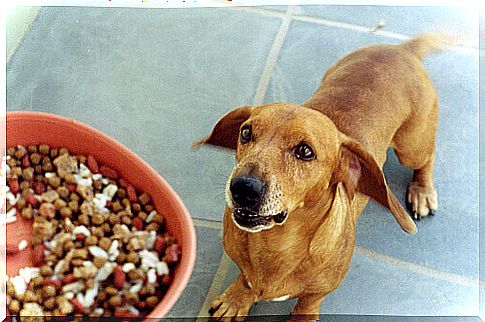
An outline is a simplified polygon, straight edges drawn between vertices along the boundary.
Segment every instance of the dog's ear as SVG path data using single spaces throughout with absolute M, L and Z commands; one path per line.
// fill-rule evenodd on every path
M 236 149 L 239 136 L 239 130 L 242 123 L 248 119 L 254 107 L 244 106 L 231 111 L 220 118 L 209 135 L 202 139 L 193 143 L 192 147 L 198 147 L 204 144 L 208 144 L 231 149 Z
M 405 232 L 410 233 L 416 232 L 416 226 L 413 221 L 401 205 L 388 186 L 383 173 L 372 155 L 366 151 L 362 145 L 356 141 L 342 134 L 339 160 L 337 167 L 334 171 L 332 179 L 332 183 L 342 182 L 347 192 L 349 199 L 352 200 L 356 192 L 359 192 L 370 197 L 382 205 L 390 210 L 398 223 Z

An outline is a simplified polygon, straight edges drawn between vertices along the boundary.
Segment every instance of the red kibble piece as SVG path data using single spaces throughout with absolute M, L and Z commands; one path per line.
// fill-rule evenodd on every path
M 143 224 L 142 220 L 138 217 L 135 217 L 132 221 L 132 226 L 135 227 L 138 231 L 142 231 L 143 229 Z
M 144 309 L 148 306 L 147 305 L 146 301 L 140 301 L 140 303 L 139 301 L 137 305 L 136 305 L 138 308 L 143 310 Z
M 60 280 L 45 279 L 43 280 L 43 284 L 44 286 L 49 285 L 51 285 L 55 287 L 56 289 L 60 289 L 62 286 L 62 281 Z
M 22 166 L 25 168 L 27 168 L 31 166 L 29 159 L 29 157 L 27 154 L 23 157 L 22 162 Z
M 122 308 L 116 308 L 113 316 L 117 318 L 122 318 L 133 319 L 140 318 L 140 316 L 132 313 L 133 312 L 126 311 L 126 309 Z
M 112 204 L 110 200 L 109 200 L 107 201 L 106 202 L 106 207 L 111 207 L 111 203 Z
M 69 274 L 65 276 L 62 280 L 62 284 L 68 284 L 72 283 L 77 280 L 74 276 L 73 274 Z
M 40 203 L 39 204 L 39 200 L 36 199 L 33 194 L 29 193 L 26 198 L 26 200 L 32 207 L 36 208 L 38 207 Z
M 86 238 L 87 237 L 83 234 L 76 234 L 76 236 L 75 236 L 77 241 L 84 241 Z
M 17 194 L 19 190 L 19 184 L 18 179 L 14 178 L 9 178 L 8 181 L 8 185 L 10 189 L 10 190 L 13 194 Z
M 126 188 L 127 195 L 129 200 L 133 203 L 137 202 L 137 197 L 135 189 L 132 185 L 128 185 Z
M 128 186 L 128 182 L 123 178 L 120 178 L 118 181 L 119 185 L 122 187 L 126 187 Z
M 80 304 L 76 298 L 73 298 L 69 300 L 74 307 L 75 314 L 76 313 L 85 314 L 86 308 Z
M 161 281 L 162 285 L 169 286 L 171 284 L 172 280 L 173 279 L 169 276 L 171 275 L 164 275 L 161 279 Z
M 46 249 L 47 248 L 43 245 L 38 245 L 34 247 L 31 254 L 32 258 L 32 263 L 34 266 L 39 267 L 43 265 L 44 261 L 44 252 Z
M 46 190 L 46 189 L 45 185 L 41 182 L 36 182 L 35 185 L 34 189 L 35 193 L 39 195 L 43 194 Z
M 87 166 L 92 173 L 98 173 L 99 171 L 99 167 L 97 163 L 97 162 L 93 156 L 89 155 L 87 158 Z
M 159 235 L 158 235 L 155 240 L 153 249 L 159 254 L 161 254 L 165 251 L 166 245 L 166 244 L 163 237 Z
M 113 274 L 113 284 L 116 288 L 121 289 L 122 289 L 125 283 L 126 279 L 126 273 L 124 272 L 123 271 L 121 266 L 117 266 L 114 271 Z
M 77 188 L 77 185 L 76 184 L 68 183 L 70 184 L 65 184 L 65 185 L 70 192 L 75 192 Z
M 118 173 L 114 170 L 106 166 L 102 166 L 99 168 L 99 172 L 104 176 L 110 179 L 116 180 L 117 178 L 118 180 Z
M 166 259 L 168 263 L 175 263 L 179 261 L 179 257 L 181 253 L 180 248 L 178 244 L 173 244 L 167 248 L 166 253 Z

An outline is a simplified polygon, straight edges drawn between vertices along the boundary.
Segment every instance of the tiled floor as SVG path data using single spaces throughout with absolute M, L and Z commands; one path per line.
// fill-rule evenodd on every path
M 228 152 L 211 149 L 191 150 L 190 143 L 206 134 L 222 114 L 240 105 L 277 101 L 301 102 L 311 95 L 324 73 L 335 61 L 354 49 L 376 43 L 397 43 L 404 36 L 437 29 L 470 34 L 466 47 L 478 48 L 478 21 L 469 11 L 446 8 L 426 8 L 309 6 L 305 7 L 272 7 L 264 8 L 164 10 L 80 8 L 44 8 L 7 66 L 7 109 L 44 111 L 71 117 L 87 123 L 109 134 L 137 153 L 165 177 L 186 203 L 198 226 L 198 261 L 189 286 L 169 316 L 194 318 L 201 312 L 203 317 L 209 298 L 221 291 L 237 275 L 237 268 L 223 256 L 220 240 L 220 223 L 224 206 L 224 185 L 235 158 Z M 418 235 L 404 236 L 388 213 L 372 202 L 368 205 L 358 224 L 356 253 L 349 274 L 341 287 L 327 298 L 321 309 L 322 314 L 341 314 L 324 318 L 329 321 L 380 320 L 398 321 L 391 317 L 356 318 L 347 314 L 368 315 L 474 316 L 478 314 L 479 245 L 478 215 L 478 52 L 473 48 L 428 56 L 425 65 L 436 86 L 440 101 L 440 119 L 437 148 L 436 183 L 440 201 L 440 212 L 435 218 L 418 222 Z M 412 172 L 401 167 L 391 151 L 384 169 L 391 188 L 402 199 Z M 254 316 L 287 315 L 293 302 L 259 304 L 250 312 Z M 385 28 L 376 33 L 368 31 L 382 20 Z

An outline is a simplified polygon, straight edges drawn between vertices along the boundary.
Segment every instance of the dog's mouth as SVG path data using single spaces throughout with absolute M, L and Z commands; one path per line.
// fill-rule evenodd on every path
M 285 210 L 273 215 L 262 216 L 253 211 L 249 209 L 243 208 L 235 208 L 232 216 L 234 221 L 239 228 L 246 231 L 253 232 L 258 232 L 262 230 L 270 229 L 275 225 L 282 225 L 286 220 L 288 216 L 287 210 Z

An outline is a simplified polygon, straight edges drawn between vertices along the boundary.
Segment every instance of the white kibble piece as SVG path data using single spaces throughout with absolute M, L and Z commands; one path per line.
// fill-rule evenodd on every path
M 16 296 L 19 296 L 24 295 L 27 289 L 27 284 L 22 276 L 19 275 L 14 277 L 9 279 L 9 280 L 13 285 L 15 292 Z
M 95 276 L 95 281 L 99 281 L 101 282 L 106 280 L 112 273 L 117 265 L 116 263 L 107 262 L 99 269 L 96 278 Z
M 136 268 L 137 267 L 133 264 L 135 263 L 126 263 L 122 266 L 122 270 L 124 273 L 128 273 Z
M 56 265 L 54 269 L 54 275 L 55 275 L 59 274 L 63 267 L 65 262 L 64 260 L 60 260 Z
M 101 182 L 102 182 L 103 185 L 105 185 L 109 184 L 109 180 L 106 178 L 102 178 Z
M 92 179 L 96 181 L 102 179 L 102 175 L 100 174 L 93 174 L 92 177 Z
M 107 252 L 103 249 L 97 246 L 89 246 L 89 252 L 95 257 L 101 257 L 107 260 L 109 257 Z
M 77 281 L 72 283 L 64 285 L 62 288 L 62 292 L 65 293 L 71 292 L 76 293 L 77 293 L 85 289 L 85 284 L 81 281 Z
M 9 202 L 12 206 L 16 205 L 17 201 L 18 201 L 18 199 L 13 193 L 9 192 L 7 192 L 6 195 L 6 197 Z
M 110 246 L 108 250 L 108 254 L 113 255 L 118 251 L 119 241 L 117 240 L 113 240 L 113 241 Z
M 20 268 L 18 275 L 19 276 L 21 276 L 24 280 L 27 285 L 31 280 L 32 278 L 33 277 L 38 275 L 40 270 L 39 268 L 32 267 L 25 267 L 21 269 Z
M 93 262 L 89 261 L 83 261 L 82 265 L 85 267 L 91 267 L 95 266 Z
M 146 222 L 149 223 L 152 221 L 153 221 L 154 217 L 158 214 L 157 213 L 154 209 L 153 211 L 151 211 L 148 215 L 146 219 Z
M 96 308 L 93 310 L 93 314 L 96 316 L 100 316 L 104 314 L 104 309 L 102 308 Z
M 21 240 L 19 244 L 18 243 L 18 247 L 19 251 L 21 251 L 25 249 L 26 247 L 27 249 L 28 244 L 27 240 Z
M 169 273 L 169 268 L 166 262 L 162 261 L 161 261 L 157 264 L 156 268 L 157 270 L 157 274 L 161 276 L 162 275 L 168 275 Z
M 113 197 L 116 193 L 118 189 L 117 185 L 111 184 L 107 186 L 103 189 L 103 194 L 109 198 L 109 199 L 113 198 Z
M 92 186 L 92 182 L 93 183 L 91 178 L 83 178 L 78 181 L 77 182 L 78 186 L 88 186 L 88 187 Z
M 141 283 L 137 283 L 130 288 L 129 292 L 132 293 L 139 293 L 142 287 L 142 283 L 140 282 Z
M 13 208 L 9 210 L 6 214 L 7 219 L 13 217 L 15 217 L 17 212 L 16 208 Z
M 130 306 L 127 306 L 128 311 L 134 315 L 138 316 L 140 315 L 140 311 L 133 306 L 129 305 Z
M 156 231 L 152 231 L 154 230 L 150 231 L 149 235 L 146 240 L 145 246 L 148 250 L 152 250 L 154 246 L 157 236 Z
M 66 292 L 64 295 L 64 297 L 68 300 L 70 300 L 74 298 L 74 293 L 72 292 Z
M 26 321 L 27 320 L 35 320 L 37 319 L 32 319 L 32 317 L 41 317 L 45 315 L 45 314 L 41 306 L 37 303 L 34 302 L 24 303 L 23 309 L 19 312 L 21 321 L 24 321 L 23 317 L 27 317 Z
M 79 169 L 79 173 L 81 176 L 86 178 L 91 176 L 91 172 L 88 167 L 85 167 L 87 166 L 81 163 Z
M 0 225 L 9 224 L 14 222 L 18 219 L 17 218 L 16 216 L 12 216 L 10 217 L 5 218 L 7 219 L 1 218 L 0 219 Z
M 150 284 L 154 284 L 156 281 L 157 280 L 156 271 L 155 269 L 150 269 L 147 274 L 147 282 Z
M 10 175 L 11 171 L 11 169 L 9 165 L 7 164 L 5 164 L 6 174 L 8 177 Z
M 56 173 L 52 172 L 46 172 L 44 176 L 48 179 L 56 177 Z
M 79 234 L 81 234 L 85 236 L 86 237 L 90 237 L 91 235 L 91 233 L 88 228 L 83 225 L 75 227 L 73 231 L 73 235 L 75 236 Z

